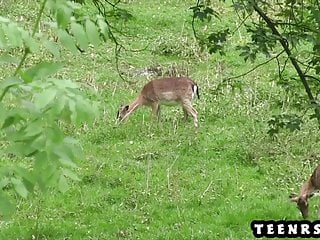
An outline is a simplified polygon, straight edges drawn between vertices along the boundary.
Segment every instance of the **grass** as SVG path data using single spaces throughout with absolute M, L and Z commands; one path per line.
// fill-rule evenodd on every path
M 129 52 L 121 57 L 121 68 L 128 72 L 126 65 L 135 70 L 156 65 L 168 70 L 173 64 L 179 68 L 186 67 L 194 80 L 199 84 L 201 97 L 195 104 L 200 116 L 200 128 L 196 132 L 191 120 L 184 123 L 182 111 L 177 108 L 163 108 L 161 122 L 157 125 L 149 120 L 149 109 L 139 109 L 126 124 L 119 127 L 114 126 L 114 119 L 119 103 L 133 100 L 147 79 L 139 76 L 137 85 L 129 85 L 119 80 L 114 64 L 112 44 L 108 43 L 102 49 L 73 57 L 65 53 L 61 58 L 68 66 L 62 74 L 82 83 L 91 81 L 97 90 L 97 95 L 89 95 L 99 101 L 103 113 L 93 126 L 88 129 L 70 129 L 70 133 L 79 139 L 87 157 L 80 162 L 79 174 L 82 178 L 82 182 L 74 182 L 67 193 L 62 194 L 55 191 L 38 195 L 26 200 L 19 200 L 16 214 L 8 221 L 0 221 L 0 239 L 213 239 L 254 239 L 249 226 L 252 220 L 302 219 L 295 206 L 289 202 L 288 195 L 299 187 L 320 160 L 319 132 L 312 123 L 306 119 L 302 129 L 293 133 L 283 130 L 275 141 L 267 136 L 267 122 L 273 114 L 282 110 L 289 112 L 293 100 L 285 101 L 289 96 L 273 82 L 278 69 L 273 65 L 261 68 L 254 73 L 235 81 L 237 88 L 226 86 L 216 93 L 215 89 L 222 78 L 244 72 L 252 67 L 233 52 L 228 52 L 226 56 L 209 56 L 190 46 L 196 46 L 191 29 L 191 13 L 186 9 L 193 5 L 194 1 L 154 1 L 150 4 L 137 0 L 124 5 L 135 17 L 125 25 L 129 33 L 136 37 L 128 44 L 138 49 L 150 44 L 145 51 L 134 53 Z M 12 2 L 6 4 L 6 12 L 11 12 L 12 17 L 18 17 L 21 11 L 28 16 L 28 6 Z M 227 21 L 220 23 L 235 27 L 235 17 L 231 11 L 218 5 L 225 10 Z M 317 200 L 311 199 L 311 219 L 316 219 L 315 211 Z M 230 49 L 240 40 L 236 33 L 230 41 Z M 169 56 L 163 54 L 163 47 L 173 51 Z

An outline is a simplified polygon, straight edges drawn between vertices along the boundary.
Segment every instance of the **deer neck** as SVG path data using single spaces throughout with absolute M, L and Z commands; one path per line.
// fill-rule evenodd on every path
M 142 105 L 143 103 L 143 99 L 141 95 L 137 97 L 129 106 L 129 110 L 130 112 L 134 110 L 138 107 Z
M 307 198 L 315 191 L 315 186 L 313 185 L 311 180 L 309 179 L 308 181 L 304 183 L 301 189 L 299 196 L 302 197 L 300 196 Z
M 138 107 L 144 104 L 144 100 L 142 96 L 140 94 L 133 102 L 129 104 L 129 108 L 127 113 L 126 116 L 128 116 L 134 112 Z

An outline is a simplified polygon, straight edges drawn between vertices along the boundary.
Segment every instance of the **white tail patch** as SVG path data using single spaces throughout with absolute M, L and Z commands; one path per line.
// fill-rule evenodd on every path
M 193 85 L 193 89 L 192 96 L 193 99 L 197 91 L 197 87 L 198 89 L 197 85 Z

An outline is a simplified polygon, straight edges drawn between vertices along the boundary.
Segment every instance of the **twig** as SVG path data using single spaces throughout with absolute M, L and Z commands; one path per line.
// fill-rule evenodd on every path
M 196 15 L 195 14 L 195 10 L 193 13 L 192 22 L 192 27 L 193 33 L 195 38 L 198 39 L 197 33 L 195 29 L 195 24 L 194 26 Z M 196 8 L 197 6 L 198 8 L 200 4 L 200 0 L 197 0 Z
M 252 14 L 253 13 L 249 14 L 244 18 L 242 19 L 240 23 L 234 30 L 231 34 L 231 35 L 236 34 L 234 33 L 240 29 L 240 28 L 245 22 Z
M 278 58 L 278 57 L 286 51 L 283 50 L 275 56 L 271 58 L 264 62 L 257 65 L 248 71 L 239 75 L 227 78 L 223 80 L 223 82 L 238 78 L 242 77 L 249 74 L 250 73 L 254 71 L 258 68 L 266 64 L 267 64 L 273 60 Z
M 40 21 L 45 7 L 47 0 L 45 0 L 43 1 L 36 19 L 31 35 L 31 37 L 34 37 L 37 30 L 39 26 Z M 13 75 L 14 76 L 16 76 L 22 67 L 26 59 L 28 54 L 30 53 L 30 49 L 27 47 L 24 48 L 24 53 Z M 8 91 L 13 85 L 9 85 L 11 86 L 6 87 L 3 91 L 0 97 L 0 102 L 1 102 Z
M 320 79 L 311 75 L 303 75 L 307 78 L 308 78 L 316 80 L 316 81 L 320 82 Z
M 131 81 L 127 79 L 124 78 L 120 70 L 119 58 L 121 53 L 121 49 L 126 50 L 128 51 L 122 43 L 120 43 L 114 34 L 112 29 L 115 29 L 110 23 L 108 20 L 107 15 L 107 11 L 103 3 L 100 2 L 100 0 L 94 0 L 93 2 L 96 7 L 101 15 L 103 16 L 106 24 L 107 24 L 108 28 L 108 33 L 111 39 L 115 45 L 114 51 L 115 57 L 115 63 L 117 72 L 119 77 L 124 81 L 130 84 L 134 84 L 138 82 L 138 80 L 136 81 Z M 115 3 L 111 3 L 110 1 L 106 0 L 105 0 L 108 4 L 112 6 L 114 9 L 117 8 L 117 4 L 121 1 L 119 0 Z M 137 50 L 136 50 L 134 51 L 139 51 Z

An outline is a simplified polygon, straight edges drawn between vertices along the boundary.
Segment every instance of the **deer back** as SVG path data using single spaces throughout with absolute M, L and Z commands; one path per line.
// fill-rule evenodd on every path
M 141 94 L 147 101 L 156 102 L 161 102 L 182 101 L 185 99 L 192 100 L 195 94 L 197 85 L 190 79 L 185 77 L 172 77 L 168 78 L 164 78 L 153 80 L 146 84 L 142 90 Z

